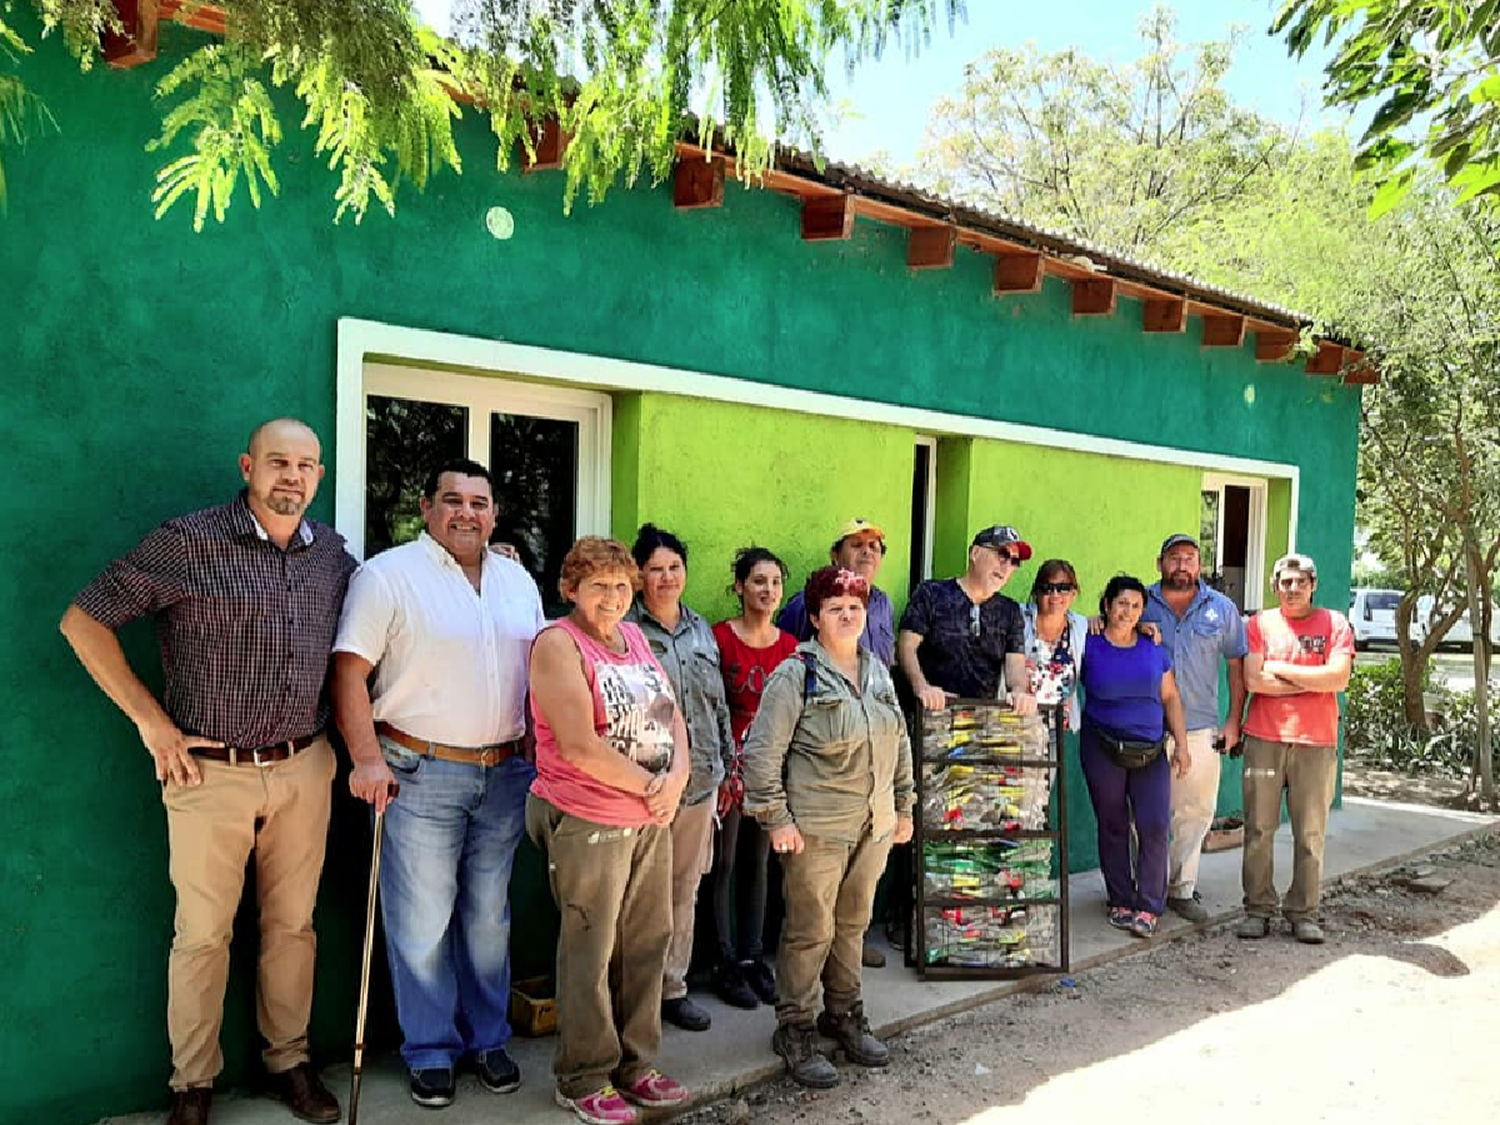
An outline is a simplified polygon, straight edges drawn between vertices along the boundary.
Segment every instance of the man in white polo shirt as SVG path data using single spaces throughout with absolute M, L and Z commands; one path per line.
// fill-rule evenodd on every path
M 537 586 L 522 566 L 486 548 L 495 520 L 490 473 L 477 462 L 456 459 L 441 466 L 427 479 L 420 504 L 426 530 L 416 541 L 384 552 L 362 565 L 351 581 L 334 647 L 334 713 L 355 765 L 349 783 L 354 795 L 386 810 L 380 891 L 390 968 L 413 1101 L 431 1109 L 452 1104 L 457 1067 L 470 1064 L 487 1090 L 509 1093 L 520 1085 L 520 1072 L 507 1053 L 510 980 L 509 884 L 514 853 L 524 829 L 525 800 L 535 771 L 523 751 L 529 646 L 545 621 Z

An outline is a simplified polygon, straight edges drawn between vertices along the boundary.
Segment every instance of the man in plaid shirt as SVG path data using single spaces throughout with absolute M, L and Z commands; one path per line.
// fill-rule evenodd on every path
M 97 684 L 134 723 L 153 762 L 167 816 L 170 876 L 178 898 L 168 976 L 168 1032 L 172 1048 L 174 1105 L 167 1125 L 205 1125 L 214 1081 L 223 1066 L 219 1039 L 233 919 L 241 897 L 245 864 L 254 852 L 260 923 L 258 1018 L 271 1089 L 297 1117 L 314 1122 L 338 1121 L 340 1107 L 310 1065 L 307 1038 L 315 954 L 312 914 L 324 857 L 335 759 L 324 732 L 330 715 L 326 686 L 331 646 L 350 575 L 356 566 L 337 531 L 302 517 L 324 473 L 317 436 L 302 422 L 282 418 L 257 427 L 238 463 L 247 488 L 232 502 L 167 521 L 83 589 L 63 618 L 61 630 Z M 155 619 L 165 680 L 165 695 L 159 703 L 130 667 L 114 631 L 146 614 Z

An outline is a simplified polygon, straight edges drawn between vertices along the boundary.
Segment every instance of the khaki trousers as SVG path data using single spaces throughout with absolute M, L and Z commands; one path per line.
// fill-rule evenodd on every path
M 672 908 L 673 930 L 665 964 L 662 996 L 664 1000 L 681 998 L 687 994 L 686 980 L 692 957 L 697 897 L 703 876 L 711 869 L 715 800 L 713 796 L 693 806 L 680 806 L 670 828 L 672 859 Z
M 1212 748 L 1217 728 L 1204 728 L 1186 732 L 1192 764 L 1186 776 L 1179 778 L 1172 772 L 1170 797 L 1171 839 L 1169 855 L 1167 896 L 1173 898 L 1191 898 L 1195 890 L 1203 841 L 1210 830 L 1216 809 L 1221 773 L 1221 755 Z M 1169 735 L 1167 742 L 1169 754 L 1175 754 L 1175 744 Z
M 778 1025 L 810 1024 L 816 1019 L 821 984 L 823 1009 L 836 1016 L 848 1013 L 861 999 L 863 937 L 870 920 L 876 885 L 884 870 L 893 835 L 875 839 L 867 831 L 856 844 L 805 836 L 801 854 L 781 853 L 785 913 L 776 971 Z
M 289 760 L 262 768 L 197 759 L 203 783 L 189 788 L 169 783 L 162 792 L 168 827 L 170 876 L 177 900 L 168 972 L 168 1031 L 173 1057 L 172 1089 L 211 1085 L 223 1066 L 220 1038 L 233 921 L 241 899 L 247 858 L 254 854 L 260 935 L 256 1019 L 266 1046 L 262 1054 L 267 1071 L 281 1073 L 308 1060 L 307 1030 L 312 999 L 316 942 L 312 920 L 327 838 L 335 757 L 326 739 L 321 738 Z
M 1245 739 L 1243 786 L 1246 823 L 1242 875 L 1246 913 L 1252 916 L 1273 917 L 1279 904 L 1274 884 L 1274 839 L 1280 823 L 1283 791 L 1294 842 L 1293 881 L 1280 906 L 1285 917 L 1294 922 L 1315 916 L 1318 908 L 1325 835 L 1337 774 L 1337 747 L 1270 742 L 1252 736 Z
M 660 1045 L 663 966 L 672 933 L 670 892 L 671 844 L 667 829 L 652 826 L 636 829 L 603 826 L 568 814 L 532 794 L 526 808 L 526 832 L 547 857 L 550 886 L 561 916 L 556 965 L 558 1040 L 553 1067 L 558 1091 L 568 1098 L 579 1098 L 611 1083 L 628 1086 L 649 1070 Z

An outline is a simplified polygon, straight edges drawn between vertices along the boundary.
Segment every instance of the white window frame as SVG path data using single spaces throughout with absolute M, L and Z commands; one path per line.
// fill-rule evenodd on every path
M 366 468 L 366 408 L 370 395 L 461 406 L 468 409 L 467 456 L 488 465 L 491 413 L 515 414 L 577 423 L 578 447 L 574 536 L 609 533 L 612 398 L 600 392 L 526 382 L 495 375 L 454 372 L 389 361 L 367 360 L 361 364 L 358 387 L 339 385 L 337 411 L 339 442 L 335 495 L 336 525 L 356 558 L 364 558 Z
M 1263 609 L 1265 604 L 1266 570 L 1265 548 L 1267 535 L 1268 485 L 1267 479 L 1206 471 L 1202 478 L 1202 492 L 1216 492 L 1218 496 L 1216 536 L 1216 562 L 1222 571 L 1225 515 L 1224 490 L 1229 485 L 1246 488 L 1250 494 L 1247 541 L 1244 611 L 1250 613 Z
M 935 519 L 938 443 L 936 436 L 918 434 L 914 437 L 914 445 L 928 448 L 927 477 L 924 487 L 926 495 L 925 500 L 925 523 L 923 539 L 923 550 L 920 565 L 921 575 L 924 580 L 933 578 L 933 541 L 935 530 Z

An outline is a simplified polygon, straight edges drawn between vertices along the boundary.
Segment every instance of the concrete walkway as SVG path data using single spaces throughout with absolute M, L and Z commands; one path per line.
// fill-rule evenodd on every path
M 440 1113 L 422 1110 L 409 1101 L 404 1072 L 395 1058 L 381 1058 L 365 1071 L 359 1121 L 372 1125 L 422 1121 L 434 1125 L 477 1125 L 502 1120 L 511 1125 L 563 1125 L 575 1119 L 553 1105 L 550 1072 L 552 1039 L 531 1040 L 516 1038 L 510 1050 L 522 1069 L 525 1083 L 519 1092 L 501 1097 L 487 1093 L 470 1077 L 461 1078 L 454 1106 Z M 1325 857 L 1325 883 L 1398 864 L 1405 859 L 1480 832 L 1500 821 L 1480 815 L 1348 798 L 1330 820 Z M 768 1047 L 774 1019 L 768 1007 L 749 1012 L 728 1008 L 710 996 L 700 997 L 715 1019 L 711 1031 L 695 1034 L 668 1027 L 659 1063 L 661 1069 L 689 1085 L 704 1103 L 781 1073 L 782 1065 Z M 900 954 L 889 952 L 887 968 L 865 971 L 865 1007 L 878 1034 L 889 1035 L 1013 994 L 1026 984 L 989 982 L 923 982 L 902 965 Z M 1077 972 L 1192 933 L 1195 928 L 1170 914 L 1150 944 L 1106 926 L 1102 882 L 1096 871 L 1071 878 L 1072 968 Z M 1199 889 L 1215 923 L 1234 916 L 1240 907 L 1239 850 L 1203 856 Z M 280 1105 L 262 1098 L 221 1095 L 214 1100 L 214 1125 L 286 1125 L 294 1120 Z M 1291 875 L 1290 831 L 1284 826 L 1277 838 L 1277 879 L 1283 887 Z M 348 1093 L 349 1066 L 330 1066 L 324 1077 L 343 1103 Z M 158 1113 L 106 1119 L 109 1125 L 145 1125 L 163 1120 Z

